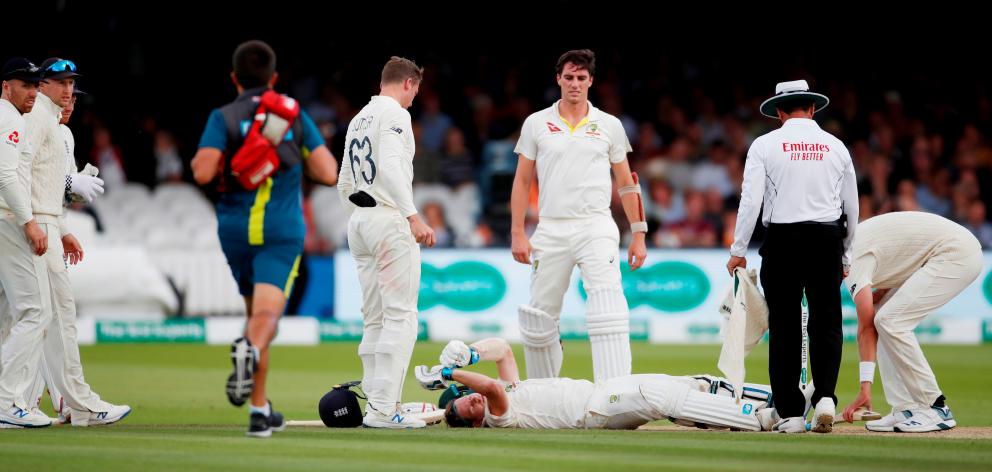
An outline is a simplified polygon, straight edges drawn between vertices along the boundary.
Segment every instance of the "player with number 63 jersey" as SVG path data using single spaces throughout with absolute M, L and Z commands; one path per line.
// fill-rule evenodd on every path
M 422 77 L 422 69 L 408 59 L 393 57 L 382 70 L 381 91 L 352 120 L 348 127 L 338 185 L 340 195 L 346 207 L 355 208 L 348 226 L 348 240 L 351 253 L 355 260 L 363 293 L 363 337 L 358 350 L 363 366 L 363 389 L 369 399 L 363 425 L 370 427 L 393 428 L 420 428 L 426 425 L 420 419 L 404 417 L 399 407 L 404 378 L 418 331 L 417 308 L 421 269 L 420 242 L 433 247 L 435 234 L 420 218 L 414 205 L 412 192 L 414 141 L 408 108 L 417 94 Z

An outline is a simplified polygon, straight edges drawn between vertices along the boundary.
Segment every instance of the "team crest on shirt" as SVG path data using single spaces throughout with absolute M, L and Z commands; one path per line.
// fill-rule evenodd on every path
M 598 131 L 598 124 L 594 123 L 593 123 L 588 126 L 588 127 L 586 132 L 584 133 L 588 136 L 600 136 L 600 133 Z
M 554 124 L 550 122 L 546 122 L 546 124 L 548 128 L 551 133 L 558 133 L 562 132 L 562 130 Z
M 10 144 L 15 145 L 19 143 L 19 132 L 15 130 L 6 137 L 6 140 L 8 144 Z
M 617 394 L 611 394 L 609 399 L 609 403 L 613 404 L 619 402 L 620 396 Z

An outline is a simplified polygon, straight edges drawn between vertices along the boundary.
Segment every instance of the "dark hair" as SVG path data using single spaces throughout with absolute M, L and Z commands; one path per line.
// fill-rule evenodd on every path
M 584 69 L 588 71 L 591 76 L 595 76 L 595 54 L 592 50 L 586 49 L 568 51 L 561 55 L 556 64 L 556 72 L 558 75 L 562 74 L 564 67 L 566 63 L 572 63 L 579 69 Z
M 401 82 L 411 78 L 418 83 L 423 79 L 423 68 L 418 66 L 414 61 L 393 55 L 383 68 L 381 76 L 381 83 L 386 84 Z
M 251 40 L 240 44 L 236 49 L 232 59 L 234 75 L 240 85 L 247 89 L 265 86 L 269 83 L 275 72 L 276 62 L 276 56 L 274 50 L 265 42 L 258 40 Z
M 472 423 L 464 418 L 459 414 L 454 406 L 456 400 L 451 400 L 445 407 L 444 419 L 449 428 L 472 428 Z
M 783 100 L 776 104 L 775 103 L 775 108 L 786 113 L 791 113 L 797 111 L 804 111 L 816 104 L 812 99 L 803 97 L 797 97 L 791 99 Z

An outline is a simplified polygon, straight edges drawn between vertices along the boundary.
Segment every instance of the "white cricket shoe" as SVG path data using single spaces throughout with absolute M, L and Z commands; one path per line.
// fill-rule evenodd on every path
M 812 425 L 812 432 L 821 433 L 831 433 L 836 413 L 836 409 L 834 401 L 831 398 L 823 397 L 818 402 L 814 410 Z
M 782 419 L 773 426 L 772 431 L 780 433 L 804 433 L 807 431 L 804 417 L 790 417 Z
M 14 406 L 9 409 L 4 411 L 0 411 L 0 423 L 19 427 L 30 428 L 47 427 L 52 425 L 52 419 L 39 412 L 34 412 Z
M 71 417 L 71 422 L 73 426 L 81 427 L 90 426 L 107 425 L 115 423 L 122 420 L 129 415 L 132 410 L 128 405 L 113 405 L 108 403 L 104 405 L 108 408 L 103 411 L 87 411 L 73 410 Z
M 893 432 L 912 433 L 942 431 L 951 429 L 956 426 L 956 422 L 949 408 L 945 407 L 933 407 L 912 411 L 912 417 L 893 426 Z
M 897 412 L 893 412 L 885 416 L 878 420 L 868 421 L 865 426 L 868 431 L 877 432 L 893 432 L 895 425 L 907 420 L 913 416 L 913 412 L 909 410 L 905 410 Z
M 399 411 L 395 412 L 391 417 L 375 411 L 370 411 L 363 417 L 363 426 L 371 428 L 406 429 L 414 429 L 427 427 L 424 421 L 409 416 L 405 416 Z

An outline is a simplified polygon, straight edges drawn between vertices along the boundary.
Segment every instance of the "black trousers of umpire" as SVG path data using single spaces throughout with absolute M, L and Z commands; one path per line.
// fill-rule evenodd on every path
M 769 225 L 765 240 L 759 252 L 762 257 L 760 276 L 769 310 L 769 376 L 775 404 L 781 418 L 803 416 L 805 409 L 805 398 L 800 387 L 802 352 L 802 298 L 805 290 L 809 311 L 808 326 L 810 371 L 816 383 L 811 405 L 816 405 L 820 398 L 829 397 L 836 403 L 835 390 L 841 359 L 843 341 L 840 290 L 842 267 L 844 228 L 833 224 L 797 223 Z

